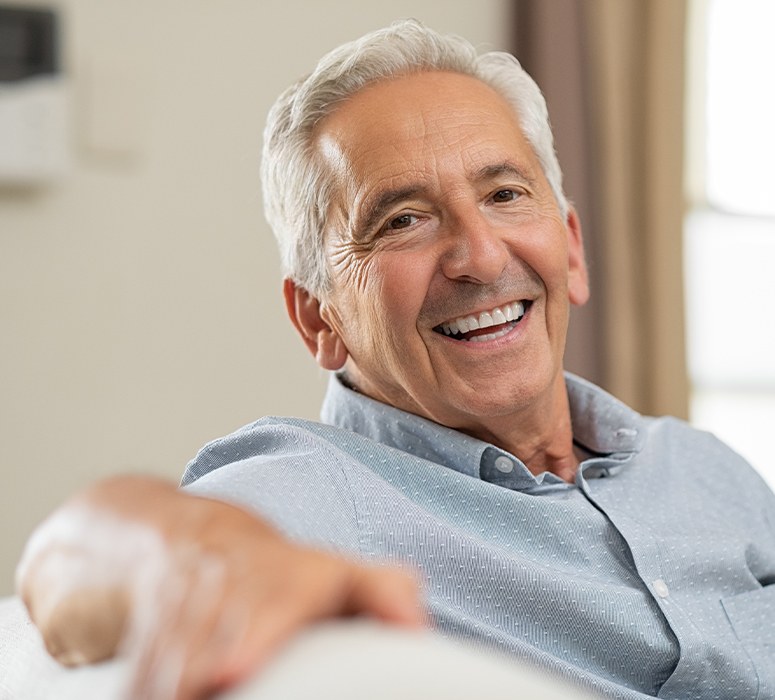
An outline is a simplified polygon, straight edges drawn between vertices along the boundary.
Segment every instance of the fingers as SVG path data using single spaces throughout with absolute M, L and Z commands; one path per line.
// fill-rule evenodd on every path
M 423 625 L 425 621 L 421 603 L 418 583 L 414 577 L 399 569 L 382 566 L 362 566 L 349 561 L 310 550 L 298 550 L 298 561 L 286 567 L 289 577 L 283 585 L 266 594 L 244 618 L 248 623 L 244 630 L 244 636 L 228 657 L 223 659 L 218 672 L 213 678 L 213 688 L 219 689 L 230 686 L 253 674 L 271 659 L 289 638 L 308 625 L 321 620 L 343 616 L 370 615 L 390 623 L 416 627 Z
M 40 626 L 41 636 L 50 655 L 63 665 L 72 666 L 98 662 L 111 657 L 119 645 L 124 629 L 128 606 L 128 598 L 126 590 L 116 587 L 101 587 L 94 586 L 75 590 L 54 605 Z
M 283 548 L 262 561 L 250 560 L 256 569 L 222 566 L 220 578 L 190 568 L 182 579 L 185 584 L 174 593 L 178 600 L 165 603 L 166 612 L 160 623 L 158 615 L 152 639 L 146 641 L 143 655 L 139 660 L 132 697 L 154 700 L 158 698 L 188 700 L 231 686 L 256 673 L 299 630 L 319 620 L 345 615 L 367 614 L 392 623 L 415 626 L 423 623 L 417 582 L 405 572 L 387 567 L 365 567 L 337 557 L 283 543 Z
M 29 541 L 17 570 L 17 588 L 42 636 L 49 653 L 65 665 L 75 665 L 103 660 L 113 655 L 122 636 L 131 601 L 129 591 L 131 574 L 139 560 L 148 563 L 161 556 L 162 545 L 154 535 L 135 525 L 120 522 L 106 514 L 76 503 L 68 505 L 53 514 L 36 529 Z
M 134 591 L 134 613 L 124 647 L 135 670 L 129 697 L 150 700 L 173 700 L 179 697 L 194 697 L 195 690 L 204 687 L 212 673 L 211 663 L 216 662 L 230 643 L 229 635 L 234 636 L 235 624 L 225 625 L 237 601 L 229 607 L 229 589 L 224 560 L 191 547 L 186 547 L 170 553 L 164 569 L 158 576 L 146 578 Z
M 418 579 L 405 570 L 385 567 L 358 567 L 354 574 L 354 582 L 349 604 L 354 613 L 370 615 L 387 622 L 412 627 L 423 627 L 427 622 Z

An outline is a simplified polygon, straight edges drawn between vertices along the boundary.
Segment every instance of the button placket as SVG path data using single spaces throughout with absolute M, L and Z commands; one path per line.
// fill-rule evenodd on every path
M 670 596 L 670 592 L 669 588 L 663 579 L 658 578 L 652 581 L 652 587 L 654 591 L 659 598 L 665 599 Z

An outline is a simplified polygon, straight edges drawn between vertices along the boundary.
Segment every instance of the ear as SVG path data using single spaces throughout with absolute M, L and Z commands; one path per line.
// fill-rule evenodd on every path
M 569 271 L 568 278 L 568 290 L 570 302 L 575 305 L 583 305 L 589 298 L 590 293 L 588 275 L 584 252 L 581 224 L 576 210 L 570 206 L 566 221 L 566 229 L 568 233 L 568 246 L 569 254 L 568 267 Z
M 283 283 L 283 290 L 287 311 L 293 324 L 301 336 L 303 341 L 318 363 L 324 369 L 336 371 L 343 367 L 348 357 L 348 352 L 340 336 L 327 321 L 318 299 L 290 279 L 286 278 Z

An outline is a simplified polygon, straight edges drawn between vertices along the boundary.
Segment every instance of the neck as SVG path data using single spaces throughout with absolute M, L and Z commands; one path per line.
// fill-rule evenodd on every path
M 549 471 L 569 483 L 573 483 L 581 460 L 574 447 L 569 402 L 563 374 L 559 373 L 545 394 L 516 413 L 511 413 L 497 416 L 477 417 L 475 421 L 447 421 L 414 406 L 402 406 L 400 402 L 361 389 L 351 376 L 342 372 L 338 376 L 345 386 L 374 399 L 430 419 L 478 439 L 492 444 L 518 457 L 534 475 Z
M 535 476 L 548 470 L 570 484 L 574 482 L 580 459 L 573 443 L 573 436 L 567 392 L 563 381 L 547 398 L 545 402 L 538 410 L 533 406 L 525 410 L 523 415 L 498 417 L 482 425 L 468 429 L 461 427 L 461 431 L 479 439 L 489 442 L 517 456 Z

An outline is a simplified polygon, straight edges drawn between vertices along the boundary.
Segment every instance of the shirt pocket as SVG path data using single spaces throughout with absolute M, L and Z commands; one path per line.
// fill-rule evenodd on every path
M 754 665 L 759 678 L 759 692 L 757 697 L 769 698 L 775 695 L 775 585 L 770 585 L 759 589 L 723 599 L 720 602 L 735 633 Z

